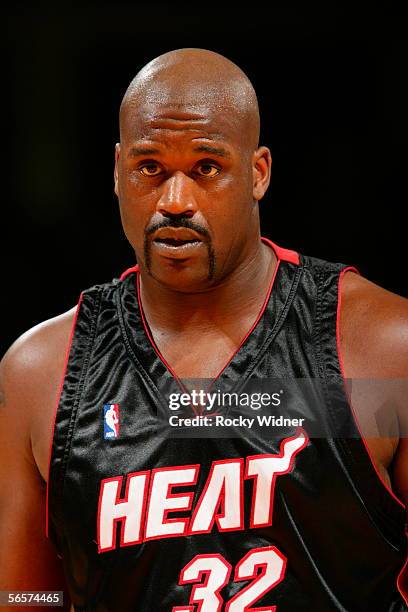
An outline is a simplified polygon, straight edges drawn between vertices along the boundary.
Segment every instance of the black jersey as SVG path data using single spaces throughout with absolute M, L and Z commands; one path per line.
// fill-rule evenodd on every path
M 264 239 L 279 259 L 265 302 L 256 322 L 216 379 L 199 388 L 178 380 L 154 343 L 140 303 L 138 268 L 129 269 L 120 279 L 83 291 L 78 308 L 54 428 L 47 495 L 49 533 L 61 554 L 75 610 L 134 612 L 302 611 L 395 612 L 408 609 L 396 583 L 406 558 L 405 507 L 379 478 L 353 416 L 347 396 L 338 349 L 339 283 L 347 267 L 285 250 Z

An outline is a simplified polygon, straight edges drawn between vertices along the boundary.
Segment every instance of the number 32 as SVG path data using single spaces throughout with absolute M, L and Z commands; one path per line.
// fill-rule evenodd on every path
M 252 549 L 240 560 L 235 569 L 234 582 L 252 579 L 251 583 L 242 589 L 225 604 L 225 612 L 272 612 L 276 611 L 276 606 L 257 608 L 249 607 L 284 578 L 286 566 L 286 559 L 275 546 L 256 549 Z M 195 608 L 194 604 L 198 604 L 198 612 L 220 612 L 224 602 L 219 591 L 228 583 L 231 573 L 232 567 L 221 554 L 202 554 L 195 557 L 181 570 L 179 584 L 183 585 L 197 583 L 192 588 L 189 605 L 172 607 L 172 612 L 194 612 Z

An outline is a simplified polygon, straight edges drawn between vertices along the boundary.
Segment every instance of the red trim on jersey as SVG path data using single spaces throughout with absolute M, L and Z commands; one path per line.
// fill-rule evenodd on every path
M 296 265 L 300 265 L 300 257 L 298 253 L 292 250 L 287 249 L 280 247 L 269 239 L 264 237 L 261 237 L 262 242 L 271 246 L 277 256 L 278 260 L 286 261 L 292 263 Z
M 359 270 L 352 266 L 349 266 L 340 272 L 338 286 L 338 302 L 337 311 L 336 332 L 338 357 L 345 391 L 348 402 L 353 415 L 354 420 L 370 460 L 379 480 L 386 490 L 396 502 L 404 508 L 407 507 L 396 495 L 385 481 L 379 471 L 375 463 L 370 450 L 366 441 L 362 434 L 351 399 L 351 397 L 347 388 L 341 351 L 340 342 L 340 322 L 341 300 L 341 283 L 346 272 L 351 270 L 359 274 Z M 398 576 L 396 581 L 397 589 L 407 605 L 408 603 L 408 557 Z
M 276 266 L 264 302 L 256 319 L 249 330 L 243 338 L 237 348 L 229 358 L 226 363 L 218 373 L 209 387 L 217 380 L 222 373 L 229 365 L 237 353 L 255 328 L 262 316 L 267 306 L 279 267 L 281 259 L 280 255 L 283 253 L 285 257 L 290 257 L 289 253 L 295 253 L 292 251 L 287 251 L 278 247 L 268 239 L 262 238 L 262 241 L 270 245 L 275 252 L 277 257 Z M 180 380 L 175 372 L 170 365 L 165 359 L 159 350 L 151 334 L 145 317 L 141 300 L 140 289 L 140 270 L 135 268 L 130 269 L 123 274 L 125 275 L 131 271 L 137 271 L 136 280 L 137 294 L 140 312 L 144 328 L 150 342 L 157 355 L 178 383 L 180 387 L 188 394 L 188 391 Z M 196 415 L 199 414 L 193 405 L 193 410 Z M 289 259 L 284 260 L 289 262 Z
M 270 296 L 274 285 L 275 280 L 281 261 L 278 257 L 275 268 L 274 272 L 268 291 L 261 309 L 256 319 L 251 327 L 242 340 L 237 348 L 230 357 L 227 362 L 224 366 L 218 373 L 212 382 L 209 388 L 211 388 L 211 385 L 219 378 L 222 373 L 229 365 L 235 356 L 256 327 L 264 312 L 269 301 Z
M 274 272 L 262 307 L 257 317 L 248 332 L 246 333 L 238 347 L 218 373 L 212 382 L 213 384 L 222 373 L 229 365 L 246 340 L 251 334 L 257 325 L 264 312 L 269 300 L 281 259 L 280 261 L 278 253 L 277 254 L 278 260 L 277 260 Z M 160 352 L 149 330 L 143 310 L 142 302 L 140 294 L 140 272 L 136 276 L 137 296 L 141 315 L 146 334 L 157 355 L 161 360 L 172 375 L 184 390 L 184 386 L 173 369 Z M 273 249 L 275 248 L 273 244 L 270 240 L 262 239 L 271 244 Z M 193 409 L 196 415 L 195 407 L 193 405 Z
M 125 279 L 128 275 L 139 270 L 139 267 L 137 263 L 136 265 L 127 269 L 121 274 L 120 279 L 121 281 Z
M 345 273 L 351 270 L 359 274 L 358 269 L 352 266 L 348 266 L 342 270 L 339 276 L 338 287 L 338 302 L 337 309 L 336 332 L 336 337 L 338 358 L 345 391 L 351 411 L 362 441 L 365 447 L 373 467 L 380 481 L 387 491 L 393 498 L 396 502 L 404 508 L 407 506 L 398 498 L 383 478 L 378 469 L 373 458 L 367 443 L 363 435 L 352 403 L 351 396 L 347 387 L 341 350 L 340 341 L 340 317 L 342 296 L 341 295 L 341 284 L 344 277 Z
M 228 360 L 224 367 L 220 370 L 212 382 L 210 386 L 219 378 L 222 373 L 229 365 L 235 356 L 256 327 L 266 308 L 275 283 L 275 280 L 281 261 L 286 261 L 299 264 L 299 255 L 293 251 L 281 248 L 267 238 L 261 237 L 262 242 L 269 245 L 275 253 L 277 260 L 273 276 L 271 280 L 269 288 L 263 304 L 259 313 L 255 321 L 247 333 L 241 341 L 240 344 Z
M 338 298 L 337 315 L 336 328 L 337 350 L 340 367 L 345 391 L 351 411 L 362 441 L 364 445 L 369 458 L 378 478 L 387 491 L 396 502 L 404 508 L 407 507 L 396 495 L 384 480 L 375 463 L 367 443 L 363 435 L 351 400 L 351 396 L 347 388 L 341 351 L 340 342 L 340 323 L 341 301 L 341 283 L 346 272 L 351 270 L 360 274 L 357 268 L 350 266 L 340 272 L 338 286 Z M 407 559 L 398 576 L 396 582 L 397 588 L 407 605 L 408 603 L 408 559 Z M 401 584 L 404 580 L 405 584 Z
M 258 315 L 255 321 L 240 343 L 236 350 L 232 354 L 213 380 L 207 390 L 211 388 L 212 384 L 216 381 L 231 362 L 255 328 L 262 316 L 267 306 L 279 267 L 281 261 L 286 261 L 300 266 L 300 258 L 298 253 L 292 250 L 282 248 L 277 245 L 268 238 L 261 237 L 261 241 L 271 247 L 277 258 L 275 269 L 264 302 Z M 143 325 L 147 336 L 154 350 L 159 358 L 183 390 L 187 393 L 189 393 L 184 385 L 170 365 L 163 356 L 157 346 L 150 331 L 143 309 L 141 298 L 140 285 L 140 269 L 137 264 L 121 273 L 120 280 L 122 280 L 132 273 L 136 271 L 136 279 L 137 297 Z M 198 416 L 202 413 L 192 404 L 193 413 Z
M 65 379 L 68 363 L 70 353 L 78 316 L 83 297 L 82 292 L 78 301 L 72 325 L 64 362 L 63 370 L 58 390 L 53 422 L 48 459 L 48 474 L 46 488 L 46 506 L 45 529 L 45 534 L 48 539 L 49 535 L 49 514 L 48 510 L 49 492 L 49 487 L 50 473 L 52 449 L 54 437 L 55 424 L 60 400 Z
M 140 287 L 140 272 L 137 268 L 136 281 L 137 297 L 142 321 L 144 329 L 153 348 L 159 358 L 169 371 L 182 389 L 188 394 L 188 391 L 170 365 L 165 359 L 159 350 L 153 338 L 146 320 L 141 300 Z M 195 411 L 195 406 L 193 404 L 193 410 L 196 416 L 199 414 Z
M 408 605 L 408 557 L 397 578 L 397 588 L 400 594 L 403 598 L 406 604 Z M 406 534 L 408 538 L 408 533 L 406 533 Z M 404 584 L 401 583 L 404 582 Z
M 379 480 L 386 490 L 397 503 L 405 509 L 408 507 L 401 501 L 384 480 L 375 463 L 370 450 L 366 441 L 362 434 L 351 399 L 351 397 L 347 388 L 341 351 L 340 342 L 340 322 L 341 300 L 341 283 L 346 272 L 351 270 L 359 274 L 359 270 L 352 266 L 350 266 L 342 270 L 339 276 L 338 289 L 338 296 L 337 319 L 336 325 L 337 347 L 338 357 L 345 390 L 349 405 L 353 415 L 354 420 L 370 460 Z M 408 557 L 398 576 L 396 581 L 397 589 L 407 605 L 408 603 Z
M 300 259 L 299 254 L 295 251 L 288 249 L 283 248 L 279 246 L 275 243 L 269 239 L 265 237 L 261 237 L 261 241 L 271 247 L 277 257 L 278 260 L 286 261 L 292 263 L 296 265 L 300 265 Z M 128 275 L 134 272 L 138 272 L 140 268 L 138 264 L 125 270 L 120 276 L 120 280 L 124 280 Z

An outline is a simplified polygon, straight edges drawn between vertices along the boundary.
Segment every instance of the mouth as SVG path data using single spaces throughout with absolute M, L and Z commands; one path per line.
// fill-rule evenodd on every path
M 201 241 L 197 239 L 188 239 L 168 238 L 157 238 L 153 241 L 157 244 L 161 244 L 171 248 L 182 248 L 189 245 L 195 245 L 201 243 Z
M 185 259 L 195 254 L 195 252 L 203 247 L 204 243 L 199 234 L 193 230 L 186 228 L 176 228 L 168 227 L 159 229 L 154 235 L 152 243 L 159 254 L 168 257 L 176 259 Z

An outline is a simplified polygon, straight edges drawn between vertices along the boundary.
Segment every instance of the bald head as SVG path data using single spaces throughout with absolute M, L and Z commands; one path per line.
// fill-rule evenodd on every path
M 120 121 L 121 141 L 129 128 L 129 122 L 134 122 L 139 115 L 146 113 L 151 116 L 153 112 L 169 108 L 180 113 L 194 113 L 201 117 L 206 114 L 224 116 L 228 125 L 245 147 L 253 151 L 257 148 L 259 139 L 259 114 L 257 98 L 253 86 L 243 71 L 235 64 L 226 58 L 214 52 L 202 49 L 187 48 L 168 52 L 154 59 L 142 68 L 129 85 L 121 104 L 120 113 Z

